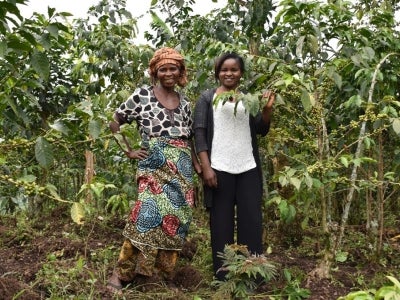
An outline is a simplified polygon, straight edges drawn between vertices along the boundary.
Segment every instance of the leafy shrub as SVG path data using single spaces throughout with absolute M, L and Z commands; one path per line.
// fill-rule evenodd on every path
M 246 246 L 242 245 L 228 245 L 224 247 L 224 252 L 219 254 L 223 261 L 223 265 L 219 271 L 226 271 L 225 281 L 215 280 L 211 284 L 217 288 L 215 296 L 216 299 L 229 299 L 233 296 L 242 299 L 248 299 L 251 294 L 255 292 L 256 289 L 260 284 L 265 283 L 272 279 L 276 276 L 276 266 L 271 263 L 264 255 L 251 255 Z
M 345 296 L 339 297 L 338 300 L 400 300 L 400 282 L 395 278 L 391 276 L 386 276 L 394 285 L 385 285 L 378 289 L 377 291 L 373 290 L 363 291 L 355 291 L 350 293 Z

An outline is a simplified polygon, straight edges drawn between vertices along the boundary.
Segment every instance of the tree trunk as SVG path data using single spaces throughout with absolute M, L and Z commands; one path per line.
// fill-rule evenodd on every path
M 344 235 L 345 227 L 347 224 L 348 217 L 350 212 L 350 208 L 353 198 L 356 187 L 357 174 L 358 168 L 357 164 L 354 164 L 350 178 L 350 188 L 346 198 L 346 202 L 342 216 L 341 221 L 339 233 L 334 247 L 332 253 L 336 254 L 341 247 L 342 241 Z M 394 53 L 388 53 L 379 63 L 375 69 L 372 80 L 371 86 L 369 90 L 368 104 L 372 104 L 373 100 L 373 96 L 374 88 L 376 83 L 378 72 L 383 63 L 387 60 L 389 56 L 396 54 Z M 357 143 L 357 147 L 354 156 L 355 160 L 360 158 L 362 154 L 363 142 L 365 137 L 366 127 L 366 121 L 363 121 L 361 125 L 360 131 Z
M 381 252 L 383 240 L 384 224 L 384 189 L 383 185 L 384 179 L 383 153 L 383 140 L 382 135 L 384 134 L 380 131 L 378 137 L 378 185 L 377 189 L 378 211 L 378 232 L 379 236 L 378 237 L 378 241 L 376 249 L 376 257 L 379 258 Z

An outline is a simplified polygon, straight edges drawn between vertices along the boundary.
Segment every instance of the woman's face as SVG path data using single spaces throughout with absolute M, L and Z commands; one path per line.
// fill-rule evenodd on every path
M 220 84 L 229 90 L 232 90 L 238 87 L 242 74 L 239 63 L 235 59 L 231 58 L 227 58 L 223 63 L 219 72 L 218 77 Z
M 157 78 L 160 82 L 161 86 L 168 88 L 174 87 L 178 82 L 181 75 L 181 74 L 180 70 L 178 66 L 173 64 L 165 64 L 160 67 L 157 71 Z

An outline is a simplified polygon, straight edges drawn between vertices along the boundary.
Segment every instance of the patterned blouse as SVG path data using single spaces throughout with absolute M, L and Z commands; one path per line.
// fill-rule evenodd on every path
M 150 137 L 156 137 L 165 136 L 188 139 L 192 137 L 193 133 L 192 128 L 193 121 L 190 103 L 183 95 L 179 93 L 180 103 L 178 107 L 172 110 L 164 107 L 157 99 L 154 94 L 152 86 L 137 88 L 134 92 L 116 111 L 120 124 L 127 123 L 131 123 L 135 120 L 142 135 L 144 131 Z

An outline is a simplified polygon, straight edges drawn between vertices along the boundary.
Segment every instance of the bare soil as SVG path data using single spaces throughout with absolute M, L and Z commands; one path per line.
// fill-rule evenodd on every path
M 94 289 L 92 299 L 118 299 L 105 288 L 105 283 L 112 270 L 114 261 L 110 260 L 108 264 L 101 264 L 93 253 L 113 248 L 113 256 L 116 260 L 121 242 L 121 232 L 125 223 L 118 218 L 105 221 L 99 218 L 81 226 L 71 222 L 68 210 L 64 206 L 32 222 L 27 219 L 25 224 L 16 224 L 22 220 L 12 217 L 5 217 L 0 220 L 0 299 L 50 299 L 51 288 L 58 275 L 47 270 L 46 264 L 50 262 L 58 264 L 60 270 L 65 270 L 66 275 L 74 265 L 78 257 L 85 257 L 84 271 L 77 273 L 75 282 L 62 282 L 62 278 L 58 284 L 63 285 L 74 294 L 87 282 L 95 278 Z M 312 237 L 307 239 L 302 237 L 287 243 L 275 243 L 270 258 L 278 267 L 280 276 L 266 286 L 259 289 L 260 294 L 256 299 L 271 299 L 267 295 L 287 287 L 287 280 L 284 280 L 283 269 L 289 269 L 293 280 L 298 278 L 298 288 L 307 288 L 310 292 L 308 299 L 334 300 L 352 291 L 377 283 L 376 274 L 397 276 L 400 265 L 400 248 L 397 239 L 389 239 L 397 234 L 394 230 L 384 238 L 391 244 L 386 246 L 393 250 L 385 264 L 371 263 L 365 256 L 366 250 L 361 246 L 349 247 L 348 259 L 334 268 L 329 279 L 320 279 L 308 276 L 318 263 L 319 246 Z M 175 276 L 167 283 L 161 284 L 159 278 L 153 278 L 149 281 L 135 282 L 141 286 L 141 291 L 145 293 L 155 289 L 173 290 L 174 299 L 193 299 L 193 292 L 203 299 L 208 297 L 201 294 L 204 289 L 211 291 L 208 295 L 212 295 L 209 279 L 211 275 L 195 268 L 191 263 L 194 256 L 198 255 L 198 244 L 202 242 L 201 237 L 192 239 L 185 247 L 181 259 L 182 263 L 178 266 Z M 275 236 L 275 241 L 280 240 L 279 236 Z M 126 296 L 127 300 L 135 297 Z

